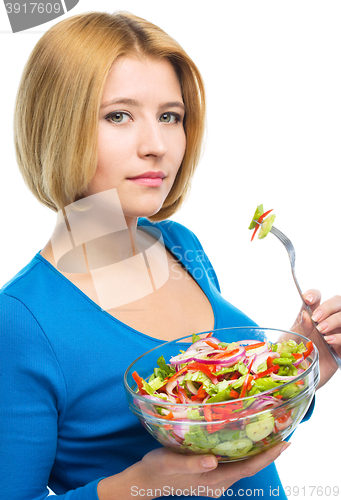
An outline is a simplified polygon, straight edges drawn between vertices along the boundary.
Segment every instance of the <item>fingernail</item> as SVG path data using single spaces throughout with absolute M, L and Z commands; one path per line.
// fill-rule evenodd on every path
M 331 336 L 325 336 L 324 339 L 328 342 L 333 342 L 335 340 L 335 336 L 333 335 L 329 335 Z
M 212 456 L 207 456 L 202 459 L 201 463 L 204 468 L 211 469 L 215 468 L 217 464 L 216 459 Z
M 320 310 L 316 310 L 312 316 L 313 321 L 317 322 L 322 318 L 323 314 L 324 313 Z
M 325 321 L 315 327 L 321 332 L 322 332 L 328 328 L 328 322 Z
M 314 296 L 311 294 L 309 294 L 306 298 L 306 300 L 307 302 L 312 303 L 314 299 Z
M 280 451 L 280 455 L 281 454 L 290 446 L 291 442 L 285 442 Z

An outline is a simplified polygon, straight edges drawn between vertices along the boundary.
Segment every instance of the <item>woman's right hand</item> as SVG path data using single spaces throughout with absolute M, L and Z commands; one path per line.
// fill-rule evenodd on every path
M 218 464 L 217 458 L 212 455 L 198 455 L 188 456 L 173 452 L 165 448 L 159 448 L 150 452 L 144 456 L 142 460 L 130 467 L 120 474 L 104 479 L 98 483 L 98 494 L 99 500 L 115 500 L 119 498 L 159 498 L 162 491 L 167 497 L 177 492 L 178 496 L 181 491 L 184 496 L 205 496 L 213 498 L 218 498 L 236 482 L 242 478 L 252 476 L 275 460 L 288 447 L 289 443 L 281 442 L 267 451 L 246 460 L 229 463 Z

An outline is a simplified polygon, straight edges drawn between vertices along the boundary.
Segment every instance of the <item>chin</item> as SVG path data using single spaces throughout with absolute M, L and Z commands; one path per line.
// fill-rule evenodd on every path
M 140 205 L 136 205 L 136 207 L 132 208 L 131 206 L 129 210 L 124 210 L 124 208 L 123 207 L 123 212 L 126 217 L 133 217 L 131 218 L 137 217 L 139 218 L 144 217 L 148 218 L 156 214 L 161 210 L 162 206 L 163 205 L 158 203 L 153 206 L 152 204 L 144 205 L 145 206 Z

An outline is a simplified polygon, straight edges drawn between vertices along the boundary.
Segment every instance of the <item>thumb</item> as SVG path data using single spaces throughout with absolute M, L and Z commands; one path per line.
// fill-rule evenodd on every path
M 292 331 L 299 334 L 309 338 L 311 334 L 312 334 L 314 330 L 314 326 L 307 311 L 303 310 L 301 313 L 299 322 L 291 328 Z

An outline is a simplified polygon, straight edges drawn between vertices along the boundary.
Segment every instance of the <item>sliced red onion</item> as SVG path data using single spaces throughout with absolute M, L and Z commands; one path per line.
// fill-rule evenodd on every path
M 281 401 L 276 398 L 272 396 L 268 395 L 269 396 L 263 396 L 262 398 L 258 398 L 255 402 L 250 405 L 248 409 L 253 409 L 257 411 L 266 407 L 273 408 L 281 404 Z
M 180 425 L 174 424 L 173 427 L 173 429 L 177 436 L 178 436 L 183 439 L 185 439 L 185 434 L 189 432 L 190 430 L 190 426 L 181 424 Z
M 245 358 L 245 351 L 244 347 L 240 346 L 238 352 L 235 354 L 226 358 L 221 358 L 213 360 L 209 358 L 203 359 L 204 355 L 205 357 L 209 354 L 219 354 L 223 352 L 222 350 L 211 350 L 208 354 L 207 352 L 198 354 L 193 354 L 193 356 L 189 358 L 183 359 L 176 357 L 170 360 L 172 364 L 178 365 L 190 362 L 190 361 L 194 361 L 209 365 L 220 365 L 224 367 L 228 367 L 232 366 Z
M 144 395 L 144 398 L 148 399 L 154 402 L 157 402 L 161 404 L 163 401 L 167 401 L 166 398 L 161 398 L 151 395 Z
M 222 352 L 219 350 L 214 350 L 213 348 L 209 347 L 207 349 L 199 351 L 194 351 L 182 353 L 170 359 L 170 364 L 177 365 L 187 363 L 195 359 L 194 358 L 194 357 L 199 358 L 207 356 L 208 354 L 212 354 Z
M 262 364 L 270 357 L 274 359 L 280 357 L 280 354 L 276 352 L 264 352 L 264 353 L 256 355 L 255 355 L 253 363 L 251 370 L 254 374 L 258 372 L 258 367 Z
M 174 418 L 174 419 L 178 420 L 179 419 L 185 419 L 189 418 L 187 416 L 188 409 L 187 409 L 183 411 L 172 411 Z
M 182 364 L 188 363 L 189 362 L 194 360 L 193 355 L 190 357 L 183 358 L 179 357 L 175 357 L 170 359 L 170 364 L 175 365 L 177 370 L 178 370 L 178 366 Z
M 298 366 L 303 362 L 304 358 L 303 354 L 302 356 L 301 354 L 301 358 L 300 358 L 291 364 L 294 364 L 292 365 L 296 367 Z
M 177 381 L 181 382 L 183 380 L 184 376 L 185 375 L 180 375 L 178 378 L 172 381 L 167 383 L 165 387 L 167 393 L 169 397 L 175 398 L 175 395 L 173 394 L 173 390 L 176 385 L 177 387 Z
M 186 380 L 186 385 L 188 390 L 192 395 L 196 395 L 198 391 L 198 390 L 194 385 L 192 381 L 188 380 L 187 382 Z
M 296 378 L 297 374 L 296 376 L 280 376 L 272 372 L 269 376 L 275 380 L 279 380 L 288 382 Z
M 203 347 L 211 347 L 204 341 L 207 340 L 208 340 L 213 343 L 218 344 L 221 342 L 220 340 L 214 337 L 210 337 L 208 338 L 199 340 L 195 342 L 188 348 L 186 352 L 193 350 L 196 350 Z

